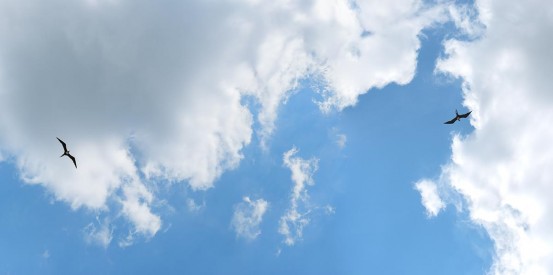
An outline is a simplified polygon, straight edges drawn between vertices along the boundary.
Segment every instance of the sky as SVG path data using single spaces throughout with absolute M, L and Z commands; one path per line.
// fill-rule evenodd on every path
M 549 68 L 553 61 L 553 6 L 544 1 L 484 0 L 465 1 L 259 0 L 158 1 L 132 0 L 0 0 L 0 274 L 550 274 L 553 270 L 553 192 L 553 129 L 553 96 Z M 56 137 L 62 138 L 77 161 L 77 170 L 66 156 Z M 472 115 L 451 125 L 442 124 L 455 116 L 455 110 Z

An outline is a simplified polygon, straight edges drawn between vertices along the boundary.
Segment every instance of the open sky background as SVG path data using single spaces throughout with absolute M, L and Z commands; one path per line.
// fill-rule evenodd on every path
M 553 145 L 553 100 L 551 66 L 553 62 L 553 5 L 545 1 L 482 1 L 242 0 L 199 1 L 63 0 L 0 0 L 0 274 L 550 274 L 553 270 Z M 63 150 L 56 137 L 63 139 L 77 160 L 77 170 L 67 158 L 59 158 Z M 456 111 L 473 111 L 469 119 L 444 126 Z

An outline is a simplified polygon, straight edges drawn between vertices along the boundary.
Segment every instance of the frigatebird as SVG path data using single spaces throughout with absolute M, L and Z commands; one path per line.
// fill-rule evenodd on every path
M 455 118 L 452 119 L 444 123 L 445 124 L 452 124 L 457 121 L 460 121 L 461 118 L 467 118 L 470 114 L 473 111 L 470 111 L 467 113 L 459 115 L 457 111 L 457 110 L 455 111 L 456 115 Z
M 60 157 L 66 156 L 70 158 L 74 164 L 77 169 L 77 166 L 75 158 L 71 155 L 69 150 L 67 148 L 66 143 L 61 140 L 62 139 L 57 138 L 60 143 L 62 144 L 64 151 L 64 152 Z

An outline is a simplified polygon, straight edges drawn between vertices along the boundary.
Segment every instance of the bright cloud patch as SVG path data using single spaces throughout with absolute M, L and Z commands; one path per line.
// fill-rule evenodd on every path
M 491 274 L 550 274 L 553 269 L 553 202 L 553 147 L 550 143 L 553 139 L 553 100 L 551 71 L 553 40 L 551 33 L 553 26 L 553 6 L 538 1 L 530 2 L 485 0 L 476 2 L 480 22 L 467 27 L 467 20 L 457 19 L 462 28 L 475 32 L 473 26 L 485 25 L 481 38 L 471 41 L 448 40 L 445 44 L 446 56 L 437 63 L 437 70 L 461 78 L 464 82 L 464 104 L 473 111 L 471 122 L 476 129 L 467 137 L 455 136 L 453 140 L 451 162 L 443 168 L 441 178 L 450 188 L 463 196 L 472 221 L 484 227 L 494 241 L 496 254 Z
M 358 95 L 393 82 L 405 84 L 414 76 L 420 31 L 438 21 L 444 21 L 444 6 L 426 6 L 419 0 L 373 1 L 321 0 L 307 1 L 142 1 L 24 1 L 7 0 L 0 3 L 0 150 L 4 156 L 14 160 L 24 182 L 43 185 L 56 199 L 69 203 L 74 209 L 83 207 L 126 218 L 134 227 L 133 233 L 149 237 L 155 235 L 163 223 L 153 207 L 156 203 L 155 185 L 157 181 L 187 182 L 192 190 L 208 190 L 223 172 L 236 167 L 243 157 L 241 151 L 251 141 L 253 120 L 257 120 L 262 127 L 258 132 L 264 144 L 273 131 L 278 108 L 302 78 L 316 75 L 324 88 L 321 109 L 342 108 L 354 104 Z M 75 171 L 66 159 L 59 159 L 61 148 L 54 137 L 65 139 L 80 168 Z M 245 96 L 258 100 L 261 108 L 255 116 L 243 102 Z M 121 213 L 110 212 L 114 202 Z
M 279 233 L 285 236 L 284 243 L 290 246 L 302 238 L 304 227 L 309 224 L 309 215 L 314 208 L 309 201 L 309 196 L 306 188 L 315 184 L 312 178 L 314 172 L 318 169 L 318 159 L 314 158 L 306 160 L 295 156 L 298 151 L 295 147 L 284 153 L 283 158 L 284 165 L 292 172 L 291 178 L 294 183 L 290 197 L 290 207 L 280 219 L 279 224 Z
M 232 218 L 231 225 L 236 232 L 237 236 L 245 238 L 251 240 L 256 239 L 261 232 L 259 226 L 262 221 L 263 216 L 268 208 L 269 204 L 268 202 L 262 199 L 252 200 L 248 197 L 244 197 L 242 202 L 236 205 L 235 206 L 235 210 Z
M 437 215 L 445 206 L 445 204 L 440 197 L 436 184 L 434 182 L 427 180 L 421 180 L 415 184 L 416 190 L 420 192 L 423 206 L 426 208 L 427 214 L 429 217 L 433 217 Z

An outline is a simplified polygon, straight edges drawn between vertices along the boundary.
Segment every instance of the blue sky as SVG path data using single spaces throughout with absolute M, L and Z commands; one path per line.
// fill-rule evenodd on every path
M 501 36 L 515 18 L 533 10 L 533 5 L 509 12 L 493 1 L 420 2 L 403 0 L 390 4 L 308 1 L 293 5 L 222 1 L 220 7 L 205 3 L 94 1 L 44 3 L 29 1 L 26 5 L 0 0 L 8 26 L 0 30 L 0 107 L 3 107 L 0 129 L 0 274 L 489 274 L 547 274 L 552 262 L 548 247 L 538 244 L 550 239 L 547 203 L 539 189 L 552 183 L 546 168 L 552 159 L 549 149 L 535 150 L 551 133 L 545 124 L 536 125 L 539 137 L 501 117 L 498 105 L 534 107 L 540 115 L 550 114 L 548 93 L 526 92 L 550 80 L 525 65 L 513 72 L 509 64 L 542 64 L 529 52 L 544 39 L 516 29 L 514 35 L 526 38 L 527 45 Z M 56 135 L 65 140 L 80 164 L 76 171 L 62 154 Z M 60 21 L 40 25 L 35 13 L 56 10 Z M 470 118 L 451 125 L 443 125 L 455 112 L 474 111 Z M 511 102 L 498 92 L 508 80 L 514 87 Z M 552 20 L 538 16 L 527 24 L 546 27 Z M 485 58 L 500 41 L 508 45 L 495 56 Z M 513 119 L 521 123 L 534 117 L 529 111 Z M 224 19 L 211 21 L 196 15 L 218 14 Z M 55 9 L 65 6 L 77 16 Z M 528 191 L 520 192 L 520 183 L 529 184 Z M 370 35 L 349 35 L 361 29 Z M 496 12 L 512 16 L 487 16 Z M 432 189 L 420 187 L 424 180 Z

